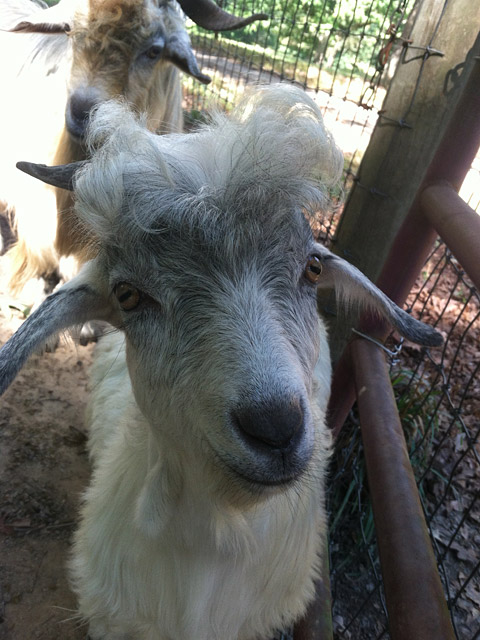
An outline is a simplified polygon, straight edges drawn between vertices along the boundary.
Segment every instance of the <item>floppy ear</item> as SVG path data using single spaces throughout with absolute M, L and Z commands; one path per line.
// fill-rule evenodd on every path
M 107 297 L 95 290 L 89 282 L 90 278 L 86 277 L 92 268 L 92 263 L 88 263 L 76 277 L 47 298 L 28 318 L 0 350 L 0 396 L 7 389 L 31 354 L 42 345 L 51 337 L 60 331 L 76 325 L 80 325 L 90 320 L 102 320 L 111 321 L 113 314 Z
M 67 33 L 71 30 L 69 24 L 65 22 L 55 23 L 23 21 L 22 21 L 9 30 L 10 32 L 19 33 L 37 33 L 52 34 Z
M 386 318 L 399 333 L 411 341 L 421 345 L 434 347 L 442 345 L 443 341 L 441 334 L 432 327 L 415 319 L 395 304 L 360 271 L 351 264 L 332 253 L 318 243 L 315 247 L 315 253 L 320 257 L 322 265 L 322 272 L 318 284 L 318 288 L 334 288 L 340 299 L 347 303 L 353 302 L 375 311 L 382 317 Z

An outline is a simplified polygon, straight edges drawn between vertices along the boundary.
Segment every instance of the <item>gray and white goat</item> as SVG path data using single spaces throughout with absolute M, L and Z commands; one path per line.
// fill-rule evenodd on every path
M 258 13 L 242 20 L 220 9 L 213 0 L 124 0 L 62 0 L 55 6 L 45 9 L 46 5 L 28 0 L 3 0 L 0 4 L 0 28 L 11 31 L 0 31 L 0 75 L 3 91 L 0 125 L 0 198 L 13 220 L 18 242 L 10 249 L 11 269 L 10 285 L 12 292 L 18 293 L 31 278 L 47 277 L 56 272 L 61 257 L 74 256 L 84 261 L 90 254 L 90 239 L 78 231 L 69 193 L 41 185 L 31 185 L 15 169 L 15 163 L 25 157 L 37 162 L 52 164 L 70 163 L 85 157 L 84 135 L 89 113 L 93 107 L 109 99 L 122 97 L 137 110 L 147 114 L 147 126 L 153 131 L 165 134 L 182 130 L 182 94 L 179 69 L 204 83 L 211 81 L 198 67 L 185 26 L 181 8 L 198 24 L 210 30 L 239 28 L 266 15 Z
M 118 103 L 102 105 L 91 123 L 90 144 L 97 150 L 88 164 L 59 168 L 23 167 L 59 184 L 74 183 L 77 217 L 95 241 L 97 255 L 69 282 L 48 298 L 0 351 L 0 390 L 6 388 L 32 351 L 54 332 L 94 319 L 106 320 L 119 330 L 100 340 L 93 369 L 92 396 L 88 412 L 93 479 L 85 497 L 70 568 L 81 617 L 88 621 L 93 640 L 260 640 L 300 618 L 312 598 L 324 551 L 320 542 L 325 533 L 324 476 L 331 441 L 324 419 L 330 383 L 330 363 L 325 326 L 316 309 L 317 287 L 336 287 L 343 299 L 372 306 L 408 338 L 427 345 L 439 345 L 440 335 L 399 309 L 356 269 L 314 241 L 307 217 L 328 206 L 328 189 L 340 178 L 342 156 L 326 131 L 318 107 L 305 93 L 292 87 L 279 85 L 256 90 L 230 117 L 215 115 L 212 124 L 188 135 L 154 136 Z

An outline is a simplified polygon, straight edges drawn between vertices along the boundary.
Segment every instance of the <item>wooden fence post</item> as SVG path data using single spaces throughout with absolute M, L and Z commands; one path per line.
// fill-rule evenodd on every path
M 365 154 L 335 237 L 333 251 L 358 266 L 373 282 L 377 279 L 394 237 L 411 205 L 444 131 L 465 82 L 463 70 L 466 59 L 478 33 L 480 21 L 480 4 L 466 0 L 444 3 L 437 0 L 419 0 L 415 20 L 402 36 L 410 42 L 403 50 L 368 148 Z M 340 316 L 333 331 L 332 349 L 334 360 L 338 358 L 349 335 L 352 319 L 348 321 Z

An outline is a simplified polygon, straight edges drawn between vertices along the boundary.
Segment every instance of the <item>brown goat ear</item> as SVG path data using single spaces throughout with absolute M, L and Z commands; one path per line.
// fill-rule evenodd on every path
M 85 165 L 86 161 L 79 161 L 63 165 L 54 166 L 50 166 L 28 162 L 21 161 L 15 164 L 18 169 L 50 185 L 70 191 L 74 191 L 74 180 L 76 172 Z
M 8 31 L 18 33 L 34 33 L 55 34 L 64 33 L 68 34 L 71 30 L 70 26 L 67 22 L 53 23 L 47 23 L 45 22 L 37 23 L 26 21 L 22 21 Z
M 179 3 L 186 15 L 194 21 L 198 25 L 206 29 L 214 31 L 231 30 L 242 28 L 257 20 L 265 20 L 270 17 L 266 14 L 260 13 L 254 14 L 246 18 L 241 18 L 227 12 L 222 9 L 212 0 L 178 0 Z

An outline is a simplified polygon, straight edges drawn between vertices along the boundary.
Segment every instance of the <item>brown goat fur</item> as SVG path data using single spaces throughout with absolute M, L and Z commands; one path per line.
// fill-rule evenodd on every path
M 70 194 L 33 181 L 16 170 L 15 163 L 20 160 L 30 160 L 46 164 L 64 164 L 85 158 L 86 152 L 80 137 L 73 135 L 68 125 L 68 114 L 73 112 L 73 100 L 77 99 L 77 111 L 82 117 L 92 107 L 113 98 L 123 98 L 138 112 L 144 112 L 149 130 L 164 133 L 179 131 L 182 127 L 181 90 L 177 66 L 205 82 L 209 80 L 198 70 L 184 27 L 182 14 L 173 0 L 64 0 L 50 9 L 43 10 L 28 0 L 2 0 L 0 11 L 0 29 L 13 29 L 20 24 L 20 32 L 0 34 L 1 75 L 9 98 L 5 120 L 0 123 L 0 136 L 3 146 L 0 162 L 0 201 L 4 201 L 13 221 L 18 240 L 8 253 L 10 259 L 12 292 L 18 294 L 29 279 L 45 276 L 57 270 L 60 257 L 72 255 L 82 261 L 91 254 L 90 239 L 77 230 Z M 66 33 L 46 32 L 50 22 L 66 25 Z M 148 53 L 157 42 L 161 55 L 152 58 Z M 39 25 L 39 33 L 32 32 Z

